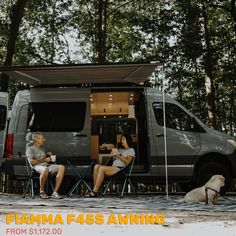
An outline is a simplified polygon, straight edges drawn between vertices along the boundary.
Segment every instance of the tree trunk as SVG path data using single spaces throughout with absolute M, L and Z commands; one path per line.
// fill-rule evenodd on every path
M 215 128 L 216 128 L 216 118 L 215 116 L 216 112 L 215 97 L 215 92 L 213 75 L 213 71 L 212 56 L 210 40 L 210 36 L 208 28 L 208 20 L 205 7 L 204 5 L 202 9 L 203 19 L 204 29 L 205 49 L 204 64 L 206 76 L 205 74 L 205 81 L 207 100 L 208 122 L 210 127 Z
M 96 51 L 95 62 L 102 63 L 104 63 L 106 60 L 106 44 L 107 18 L 107 10 L 108 0 L 99 0 L 98 3 L 98 20 L 97 25 L 96 44 Z
M 233 19 L 234 25 L 234 31 L 236 37 L 236 0 L 231 0 L 231 14 Z
M 12 10 L 10 19 L 11 21 L 10 25 L 9 34 L 7 45 L 7 51 L 4 63 L 4 66 L 11 66 L 12 64 L 13 56 L 15 52 L 15 48 L 17 37 L 19 30 L 20 25 L 22 21 L 24 10 L 27 0 L 18 0 L 15 2 L 17 3 L 12 6 Z M 9 78 L 6 74 L 2 74 L 2 75 L 0 78 L 0 91 L 7 91 Z
M 236 117 L 235 104 L 236 91 L 235 90 L 236 86 L 235 81 L 236 83 L 235 79 L 232 79 L 232 88 L 230 100 L 230 119 L 231 117 L 230 124 L 230 134 L 233 135 L 234 135 L 235 131 L 235 121 Z M 236 74 L 236 70 L 233 74 L 234 75 Z
M 234 33 L 236 37 L 236 0 L 231 0 L 229 4 L 227 5 L 210 4 L 210 6 L 217 8 L 220 8 L 224 10 L 230 14 L 232 18 L 234 27 Z M 234 134 L 234 126 L 232 124 L 235 119 L 235 110 L 234 106 L 235 102 L 234 101 L 235 94 L 234 90 L 235 82 L 233 79 L 233 88 L 232 95 L 231 93 L 232 98 L 230 106 L 230 115 L 231 119 L 230 124 L 230 130 L 231 134 Z M 235 52 L 236 50 L 236 44 L 233 45 L 234 51 Z
M 234 135 L 235 124 L 233 125 L 234 122 L 236 117 L 235 114 L 236 114 L 235 109 L 235 79 L 233 79 L 232 84 L 231 102 L 230 104 L 231 118 L 230 124 L 231 128 L 231 135 Z M 236 37 L 236 0 L 231 0 L 231 8 L 230 6 L 231 14 L 233 19 L 234 25 L 234 32 Z M 233 75 L 235 75 L 236 74 L 236 70 L 234 66 L 234 71 Z M 236 46 L 234 43 L 234 50 L 236 50 Z
M 196 80 L 196 82 L 198 90 L 197 91 L 197 111 L 199 115 L 201 118 L 202 119 L 203 110 L 202 108 L 201 93 L 200 91 L 201 87 L 200 81 L 201 79 L 199 75 L 199 71 L 197 65 L 197 61 L 195 57 L 194 61 L 194 65 L 196 77 L 197 82 Z

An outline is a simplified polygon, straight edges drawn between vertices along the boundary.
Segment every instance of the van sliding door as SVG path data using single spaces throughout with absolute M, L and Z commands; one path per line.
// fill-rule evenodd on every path
M 66 160 L 75 160 L 78 164 L 89 163 L 90 159 L 90 141 L 91 137 L 90 116 L 90 90 L 88 89 L 64 88 L 66 89 L 52 89 L 49 91 L 33 91 L 31 94 L 31 102 L 29 108 L 28 128 L 30 132 L 38 131 L 43 133 L 46 139 L 45 146 L 48 152 L 50 151 L 57 156 L 57 163 L 66 164 Z
M 8 106 L 8 102 L 9 98 L 8 97 L 8 93 L 4 92 L 0 92 L 0 167 L 2 164 L 2 159 L 4 150 L 7 128 L 7 124 Z

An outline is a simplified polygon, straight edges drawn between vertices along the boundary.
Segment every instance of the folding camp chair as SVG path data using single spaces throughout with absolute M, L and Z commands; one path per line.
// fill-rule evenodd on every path
M 34 191 L 34 181 L 35 179 L 39 179 L 40 174 L 35 170 L 33 165 L 32 165 L 27 157 L 28 156 L 25 156 L 25 160 L 27 172 L 28 180 L 27 185 L 25 191 L 23 195 L 23 198 L 25 198 L 27 192 L 28 192 L 30 186 L 31 188 L 31 193 L 33 200 L 35 196 Z M 48 189 L 49 184 L 51 188 L 54 192 L 54 188 L 51 181 L 48 176 L 46 186 L 47 191 Z
M 80 184 L 84 184 L 84 185 L 87 189 L 87 190 L 91 192 L 92 190 L 88 184 L 86 183 L 85 179 L 88 173 L 89 173 L 90 176 L 91 174 L 91 169 L 93 165 L 95 162 L 95 160 L 92 161 L 87 168 L 87 169 L 82 175 L 82 171 L 81 174 L 78 169 L 67 160 L 68 165 L 70 166 L 76 175 L 77 181 L 74 185 L 70 190 L 67 195 L 69 196 L 73 195 L 72 194 L 75 190 Z
M 117 180 L 124 179 L 123 187 L 122 188 L 121 197 L 123 197 L 126 186 L 127 188 L 129 183 L 131 187 L 136 196 L 136 192 L 134 187 L 132 183 L 130 178 L 131 176 L 132 171 L 135 159 L 135 157 L 133 157 L 133 158 L 128 165 L 119 170 L 115 175 L 106 177 L 106 178 L 108 181 L 108 182 L 104 191 L 102 195 L 105 196 L 106 193 L 111 183 L 117 179 Z

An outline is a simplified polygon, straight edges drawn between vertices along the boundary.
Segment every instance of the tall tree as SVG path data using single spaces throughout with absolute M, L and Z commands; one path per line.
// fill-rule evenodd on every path
M 213 67 L 212 56 L 213 58 L 212 51 L 211 42 L 209 30 L 208 25 L 208 18 L 205 5 L 203 3 L 202 10 L 203 22 L 204 36 L 204 40 L 205 50 L 204 59 L 205 77 L 206 90 L 207 100 L 208 120 L 209 126 L 213 128 L 216 128 L 216 120 L 215 93 L 214 81 L 213 72 Z
M 10 22 L 9 33 L 7 44 L 6 49 L 7 47 L 5 60 L 4 62 L 4 66 L 9 66 L 12 64 L 13 58 L 15 51 L 16 42 L 20 26 L 23 17 L 25 6 L 28 0 L 17 0 L 15 4 L 12 5 L 11 10 Z M 2 74 L 2 76 L 0 78 L 0 90 L 3 91 L 7 91 L 9 78 L 6 74 Z
M 96 52 L 95 62 L 102 63 L 106 61 L 106 44 L 107 26 L 107 14 L 108 0 L 98 0 L 97 7 L 97 18 L 98 16 L 97 24 L 96 43 L 96 48 L 97 54 Z

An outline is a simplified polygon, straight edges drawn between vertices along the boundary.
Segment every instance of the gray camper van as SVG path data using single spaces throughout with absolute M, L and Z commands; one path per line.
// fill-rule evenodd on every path
M 164 183 L 165 177 L 163 102 L 163 93 L 154 88 L 146 87 L 142 84 L 156 68 L 156 64 L 110 64 L 106 65 L 80 65 L 66 66 L 21 67 L 1 68 L 3 72 L 18 80 L 31 85 L 29 89 L 20 91 L 16 94 L 9 121 L 8 118 L 8 94 L 0 92 L 0 151 L 1 155 L 0 162 L 4 170 L 15 178 L 25 175 L 25 166 L 24 157 L 27 133 L 39 131 L 45 135 L 47 148 L 57 155 L 57 162 L 65 164 L 67 160 L 76 162 L 80 165 L 87 165 L 93 158 L 99 163 L 104 163 L 110 155 L 110 151 L 105 148 L 103 144 L 119 146 L 121 133 L 127 132 L 132 135 L 137 156 L 132 177 L 139 182 L 152 183 Z M 223 133 L 210 129 L 206 126 L 180 104 L 169 96 L 165 95 L 168 167 L 168 177 L 170 182 L 188 183 L 194 186 L 203 185 L 213 174 L 222 174 L 226 179 L 226 185 L 224 190 L 228 190 L 232 181 L 236 176 L 236 142 L 234 138 Z

